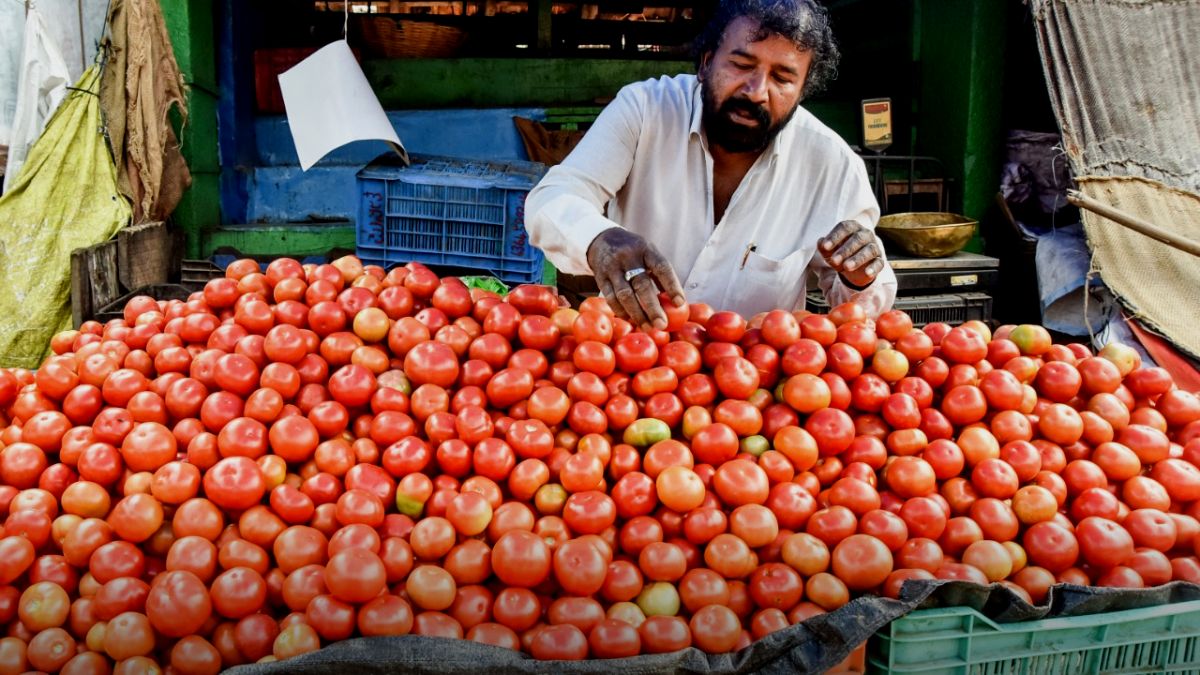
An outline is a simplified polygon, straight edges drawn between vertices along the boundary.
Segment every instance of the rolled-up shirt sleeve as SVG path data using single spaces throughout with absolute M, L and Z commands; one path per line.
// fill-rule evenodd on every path
M 838 211 L 840 215 L 838 222 L 853 220 L 872 230 L 876 245 L 883 256 L 884 266 L 871 284 L 862 289 L 856 289 L 844 283 L 837 271 L 829 266 L 819 251 L 814 254 L 810 266 L 830 307 L 850 301 L 856 301 L 870 318 L 875 318 L 892 308 L 897 292 L 897 278 L 886 258 L 883 243 L 874 231 L 880 215 L 879 207 L 870 186 L 863 163 L 851 162 L 847 169 Z M 837 223 L 829 223 L 830 230 Z
M 625 184 L 631 170 L 641 130 L 643 103 L 633 89 L 626 86 L 602 112 L 577 146 L 560 165 L 552 167 L 528 196 L 526 203 L 526 226 L 532 244 L 542 250 L 555 268 L 567 274 L 592 275 L 586 254 L 591 243 L 600 232 L 620 225 L 604 216 L 605 206 Z

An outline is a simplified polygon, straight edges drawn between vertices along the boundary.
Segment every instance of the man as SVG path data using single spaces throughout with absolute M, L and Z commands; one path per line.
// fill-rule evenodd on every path
M 724 0 L 699 41 L 698 74 L 648 80 L 624 87 L 565 161 L 551 169 L 527 199 L 527 226 L 532 240 L 563 273 L 595 276 L 600 291 L 618 314 L 643 327 L 667 325 L 658 297 L 660 287 L 677 305 L 685 299 L 750 315 L 775 308 L 804 308 L 807 273 L 812 270 L 831 305 L 855 299 L 874 317 L 892 307 L 897 283 L 873 228 L 880 214 L 862 162 L 842 139 L 798 105 L 834 75 L 838 56 L 825 9 L 812 0 Z

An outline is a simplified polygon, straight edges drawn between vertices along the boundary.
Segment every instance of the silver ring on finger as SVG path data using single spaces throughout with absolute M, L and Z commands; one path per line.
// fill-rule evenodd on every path
M 624 279 L 628 282 L 632 280 L 633 278 L 646 273 L 648 271 L 644 268 L 637 268 L 631 269 L 624 272 Z

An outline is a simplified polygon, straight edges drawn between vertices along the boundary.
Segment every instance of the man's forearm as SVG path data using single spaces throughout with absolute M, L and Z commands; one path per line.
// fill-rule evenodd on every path
M 527 198 L 526 228 L 530 235 L 530 242 L 545 253 L 550 262 L 559 270 L 567 274 L 588 275 L 592 273 L 587 260 L 587 251 L 594 238 L 605 230 L 618 225 L 604 217 L 600 209 L 584 198 L 579 196 L 570 186 L 560 183 L 552 172 Z
M 640 113 L 627 86 L 600 115 L 574 150 L 560 165 L 553 167 L 529 195 L 526 202 L 526 225 L 532 244 L 542 250 L 557 268 L 567 274 L 588 275 L 592 273 L 587 260 L 587 249 L 599 233 L 618 225 L 604 216 L 605 207 L 625 184 L 630 172 L 641 123 Z

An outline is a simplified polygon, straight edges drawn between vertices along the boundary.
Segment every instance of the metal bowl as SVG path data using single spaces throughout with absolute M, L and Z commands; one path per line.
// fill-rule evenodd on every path
M 928 258 L 944 257 L 960 251 L 971 239 L 978 222 L 957 214 L 933 212 L 891 214 L 881 217 L 876 229 L 882 236 L 896 244 L 902 250 L 909 255 Z

